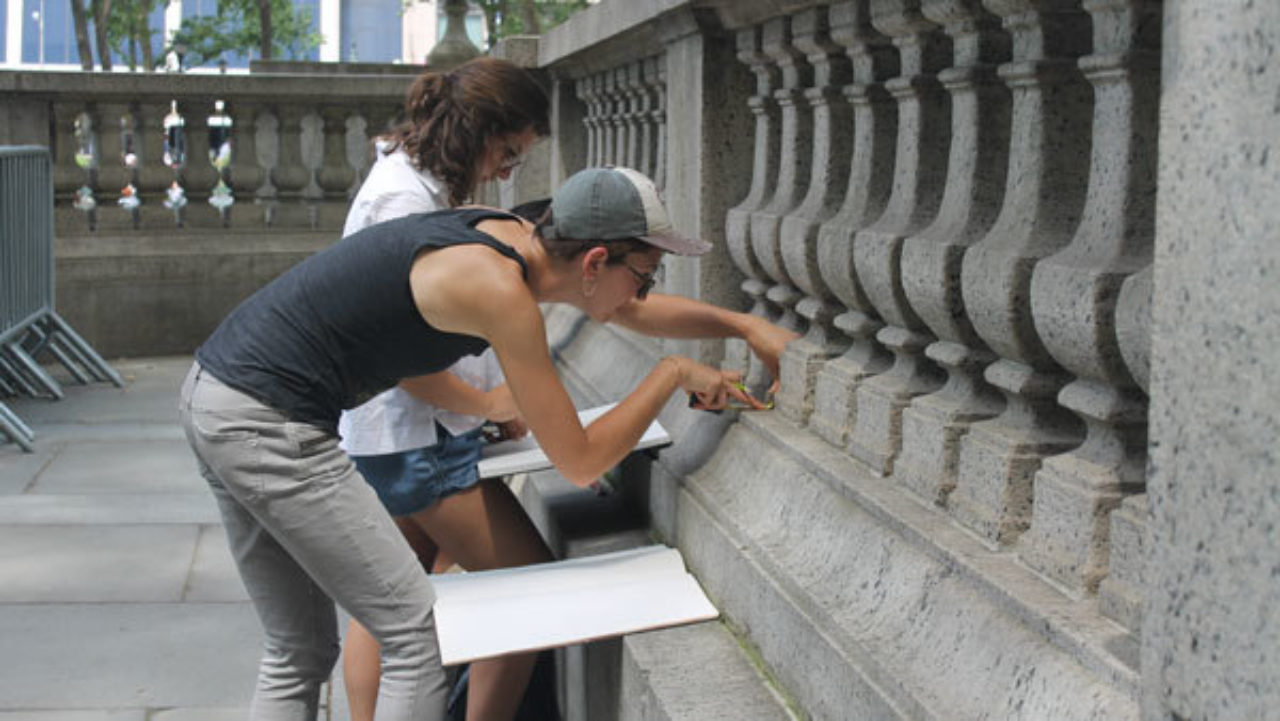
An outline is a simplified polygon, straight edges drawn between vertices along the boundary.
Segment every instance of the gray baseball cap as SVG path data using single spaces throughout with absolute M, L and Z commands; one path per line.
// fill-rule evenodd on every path
M 568 178 L 554 194 L 551 201 L 552 223 L 542 229 L 544 236 L 550 239 L 564 238 L 587 241 L 637 238 L 663 250 L 680 255 L 699 255 L 711 250 L 711 244 L 704 240 L 685 237 L 675 232 L 655 186 L 648 177 L 630 168 L 609 166 L 585 169 Z

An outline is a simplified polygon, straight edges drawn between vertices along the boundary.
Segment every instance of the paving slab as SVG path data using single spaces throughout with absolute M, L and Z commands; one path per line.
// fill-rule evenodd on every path
M 60 524 L 168 524 L 176 523 L 197 524 L 221 523 L 216 501 L 208 491 L 178 494 L 164 493 L 141 494 L 135 493 L 77 495 L 30 495 L 0 496 L 0 524 L 21 525 Z
M 23 525 L 19 526 L 0 526 L 0 603 L 41 603 L 160 602 L 181 600 L 195 555 L 199 527 L 187 525 L 106 526 L 102 525 Z
M 206 483 L 198 473 L 193 453 L 184 438 L 162 440 L 108 441 L 86 441 L 67 445 L 44 467 L 27 492 L 47 494 L 109 494 L 120 493 L 197 492 L 208 493 Z
M 164 708 L 188 707 L 241 708 L 248 706 L 260 654 L 261 630 L 256 616 L 248 603 L 100 603 L 96 604 L 8 604 L 0 613 L 0 638 L 5 639 L 6 653 L 0 656 L 0 707 L 18 710 Z
M 221 525 L 201 526 L 194 559 L 183 596 L 185 602 L 222 602 L 249 601 L 248 596 L 228 547 L 225 531 Z

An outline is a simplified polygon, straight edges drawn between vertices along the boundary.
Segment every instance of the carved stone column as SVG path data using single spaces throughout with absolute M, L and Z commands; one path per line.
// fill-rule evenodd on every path
M 851 65 L 843 50 L 854 42 L 853 16 L 849 13 L 828 19 L 826 7 L 805 12 L 792 19 L 795 42 L 815 71 L 813 86 L 805 91 L 805 100 L 810 104 L 813 121 L 811 171 L 807 194 L 799 206 L 782 220 L 781 230 L 783 262 L 789 278 L 805 295 L 797 305 L 797 313 L 806 320 L 807 332 L 802 340 L 789 344 L 781 360 L 782 392 L 778 399 L 780 413 L 803 425 L 812 411 L 814 385 L 820 364 L 846 347 L 843 336 L 835 332 L 831 322 L 839 311 L 838 302 L 821 278 L 817 250 L 817 236 L 820 225 L 838 211 L 848 181 L 852 118 L 851 105 L 840 92 L 852 79 Z M 830 27 L 830 37 L 820 32 L 799 32 L 797 26 Z
M 1034 331 L 1029 300 L 1032 270 L 1039 261 L 1070 243 L 1081 214 L 1087 182 L 1087 169 L 1081 158 L 1088 156 L 1092 105 L 1089 90 L 1075 64 L 1089 48 L 1089 19 L 1079 8 L 1045 0 L 985 0 L 986 7 L 1001 16 L 1014 41 L 1013 60 L 998 71 L 1011 90 L 1013 103 L 1010 156 L 1004 205 L 993 229 L 967 252 L 962 263 L 962 292 L 966 310 L 977 332 L 1000 358 L 985 370 L 984 377 L 1006 397 L 1006 410 L 998 417 L 974 424 L 962 441 L 957 486 L 948 502 L 953 515 L 993 545 L 1012 543 L 1031 523 L 1032 477 L 1044 458 L 1077 445 L 1083 437 L 1079 423 L 1055 404 L 1054 397 L 1067 379 Z
M 870 0 L 859 0 L 851 4 L 840 4 L 832 8 L 832 23 L 857 29 L 847 50 L 853 65 L 854 82 L 842 91 L 852 104 L 854 139 L 848 182 L 843 202 L 835 215 L 820 226 L 818 234 L 819 271 L 826 285 L 847 309 L 834 319 L 834 326 L 849 339 L 846 353 L 824 364 L 815 380 L 814 411 L 809 420 L 811 429 L 830 443 L 843 447 L 856 419 L 855 393 L 858 383 L 866 377 L 889 367 L 890 355 L 874 339 L 875 332 L 882 326 L 862 287 L 854 265 L 853 235 L 882 214 L 891 192 L 897 129 L 896 106 L 884 88 L 884 81 L 899 74 L 898 52 L 871 27 Z
M 228 109 L 233 121 L 233 150 L 228 182 L 236 196 L 238 205 L 248 202 L 253 198 L 266 179 L 266 173 L 258 163 L 256 117 L 260 106 L 242 101 L 230 103 Z M 244 216 L 233 207 L 231 211 L 233 219 Z
M 641 125 L 643 121 L 641 117 L 642 95 L 644 91 L 641 77 L 642 63 L 637 61 L 628 64 L 622 70 L 625 74 L 625 95 L 627 99 L 627 109 L 625 117 L 626 131 L 625 166 L 639 170 L 640 160 L 640 151 Z
M 371 124 L 366 116 L 356 111 L 345 119 L 344 148 L 346 161 L 352 172 L 351 183 L 345 191 L 345 197 L 350 200 L 355 198 L 375 159 L 372 153 L 376 152 L 369 134 Z
M 772 193 L 772 184 L 777 175 L 778 159 L 778 128 L 776 106 L 772 94 L 779 81 L 779 72 L 769 56 L 762 51 L 761 27 L 754 27 L 738 31 L 736 39 L 738 60 L 749 66 L 756 78 L 756 93 L 747 100 L 755 121 L 751 186 L 745 198 L 727 212 L 725 228 L 726 242 L 731 259 L 745 277 L 742 288 L 751 301 L 750 313 L 764 317 L 770 317 L 764 298 L 767 288 L 765 272 L 755 255 L 751 240 L 751 222 L 754 213 L 763 208 Z M 726 366 L 746 371 L 751 361 L 751 355 L 744 341 L 733 339 L 726 343 Z
M 1021 545 L 1021 556 L 1029 565 L 1078 593 L 1093 592 L 1107 571 L 1109 515 L 1124 497 L 1144 489 L 1147 400 L 1125 367 L 1114 325 L 1116 302 L 1124 280 L 1150 263 L 1153 254 L 1159 91 L 1160 3 L 1156 0 L 1084 0 L 1094 24 L 1095 51 L 1079 63 L 1094 87 L 1093 149 L 1087 199 L 1081 223 L 1070 245 L 1037 265 L 1032 279 L 1031 297 L 1037 331 L 1054 358 L 1077 377 L 1059 393 L 1059 402 L 1084 420 L 1088 431 L 1084 444 L 1069 453 L 1047 459 L 1036 476 L 1032 526 Z
M 69 205 L 73 201 L 77 188 L 85 184 L 86 177 L 84 171 L 77 166 L 75 160 L 76 144 L 74 134 L 76 118 L 87 109 L 83 101 L 77 100 L 70 102 L 52 102 L 52 178 L 57 206 Z M 115 152 L 111 155 L 106 154 L 110 140 L 104 136 L 109 133 L 119 133 L 101 108 L 96 112 L 90 112 L 101 152 L 99 178 L 109 195 L 118 193 L 119 187 L 114 187 L 106 182 L 119 174 L 114 170 L 120 167 L 118 137 L 114 144 Z
M 311 120 L 303 121 L 313 115 L 309 106 L 277 105 L 276 110 L 279 119 L 278 144 L 279 162 L 272 176 L 278 189 L 279 202 L 276 207 L 274 223 L 289 227 L 310 227 L 312 223 L 311 212 L 305 203 L 310 193 L 318 192 L 318 186 L 313 190 L 314 174 L 304 153 L 304 137 L 311 138 Z
M 603 132 L 602 139 L 602 153 L 601 164 L 617 164 L 618 137 L 621 131 L 620 116 L 622 101 L 618 92 L 617 80 L 613 71 L 605 71 L 598 75 L 600 92 L 602 100 L 602 113 L 601 120 Z
M 886 324 L 875 337 L 895 355 L 892 368 L 862 383 L 856 392 L 857 416 L 850 440 L 850 452 L 881 474 L 889 474 L 901 446 L 901 411 L 913 397 L 936 390 L 942 384 L 942 374 L 922 352 L 934 338 L 907 302 L 902 288 L 901 251 L 904 238 L 923 229 L 936 217 L 945 184 L 950 134 L 949 104 L 936 74 L 951 62 L 950 42 L 940 29 L 920 13 L 919 0 L 872 0 L 873 24 L 900 48 L 901 75 L 885 84 L 897 103 L 899 117 L 893 190 L 884 214 L 869 227 L 858 232 L 854 240 L 855 267 L 870 300 Z
M 589 76 L 574 80 L 575 94 L 582 103 L 585 109 L 583 123 L 587 138 L 587 145 L 586 158 L 589 166 L 596 166 L 599 155 L 600 133 L 598 118 L 598 106 L 594 88 L 593 78 Z
M 902 258 L 903 289 L 910 304 L 938 340 L 927 347 L 924 353 L 948 373 L 947 383 L 937 392 L 915 398 L 902 415 L 903 447 L 893 473 L 898 480 L 929 502 L 943 503 L 955 484 L 960 440 L 972 422 L 996 415 L 1002 409 L 1003 399 L 980 377 L 983 368 L 996 359 L 973 329 L 965 313 L 960 284 L 960 268 L 965 250 L 987 234 L 999 212 L 1008 160 L 1010 113 L 1009 92 L 996 76 L 996 67 L 1009 59 L 1010 43 L 997 18 L 982 9 L 980 0 L 924 0 L 922 11 L 953 38 L 954 64 L 938 76 L 951 96 L 951 141 L 947 181 L 938 217 L 927 229 L 903 242 Z
M 255 203 L 262 206 L 264 223 L 269 227 L 275 224 L 275 211 L 279 195 L 279 191 L 275 183 L 275 177 L 279 166 L 280 146 L 279 120 L 271 110 L 264 108 L 257 114 L 254 126 L 254 141 L 256 149 L 256 160 L 263 173 L 263 181 L 254 193 Z
M 804 196 L 811 158 L 809 151 L 812 129 L 811 110 L 802 93 L 812 85 L 812 70 L 793 41 L 793 18 L 781 17 L 765 22 L 762 37 L 762 49 L 780 69 L 780 85 L 772 94 L 779 107 L 779 141 L 778 172 L 772 195 L 766 204 L 751 215 L 751 242 L 756 258 L 771 284 L 766 293 L 767 300 L 777 308 L 777 324 L 795 330 L 801 330 L 800 319 L 793 310 L 801 296 L 787 276 L 782 257 L 780 230 L 782 219 L 797 206 Z M 806 34 L 826 33 L 826 29 L 812 22 L 799 25 L 799 30 Z
M 666 188 L 667 160 L 667 59 L 665 55 L 661 55 L 655 58 L 654 66 L 656 73 L 654 86 L 656 97 L 656 104 L 651 112 L 651 116 L 655 124 L 655 162 L 654 171 L 651 178 L 659 190 Z
M 1147 493 L 1124 498 L 1119 509 L 1110 515 L 1110 525 L 1108 574 L 1100 583 L 1098 592 L 1100 612 L 1123 625 L 1136 637 L 1140 632 L 1146 582 L 1145 574 L 1151 513 Z M 1130 374 L 1145 392 L 1149 392 L 1153 264 L 1127 278 L 1120 291 L 1116 312 L 1116 328 L 1120 351 Z
M 167 190 L 175 178 L 173 170 L 165 165 L 163 160 L 165 136 L 163 121 L 170 108 L 169 101 L 162 100 L 154 102 L 140 102 L 131 106 L 118 106 L 121 117 L 130 115 L 134 124 L 134 145 L 138 157 L 136 177 L 136 186 L 143 203 L 138 210 L 139 223 L 145 227 L 160 227 L 171 228 L 174 224 L 174 213 L 162 205 Z
M 657 86 L 659 81 L 657 65 L 658 59 L 648 58 L 641 62 L 641 84 L 639 118 L 641 130 L 639 171 L 652 178 L 656 164 L 655 154 L 657 142 L 657 121 L 653 114 L 656 104 L 657 93 L 661 92 Z
M 186 119 L 186 127 L 188 156 L 187 165 L 183 172 L 188 197 L 191 201 L 191 206 L 202 204 L 207 199 L 218 180 L 218 174 L 209 160 L 209 133 L 208 118 L 214 108 L 211 102 L 190 101 L 180 104 L 179 108 Z M 192 206 L 189 211 L 195 210 Z

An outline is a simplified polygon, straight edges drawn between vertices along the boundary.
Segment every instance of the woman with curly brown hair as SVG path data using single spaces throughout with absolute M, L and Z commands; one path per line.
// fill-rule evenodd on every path
M 343 414 L 339 423 L 342 446 L 374 489 L 428 572 L 441 554 L 472 571 L 550 561 L 550 552 L 508 488 L 500 479 L 479 480 L 477 473 L 481 424 L 487 419 L 503 422 L 504 431 L 515 436 L 524 432 L 492 350 L 477 356 L 465 356 L 447 371 L 408 380 Z M 405 121 L 377 140 L 377 161 L 353 203 L 344 228 L 344 237 L 374 224 L 408 215 L 459 206 L 471 198 L 480 182 L 508 178 L 537 139 L 548 134 L 548 102 L 544 91 L 526 71 L 501 59 L 479 58 L 448 72 L 424 72 L 406 93 Z M 527 654 L 473 663 L 466 698 L 468 718 L 507 721 L 514 716 L 536 656 Z M 344 680 L 353 721 L 372 721 L 379 688 L 380 648 L 373 636 L 353 619 L 346 635 L 343 657 Z

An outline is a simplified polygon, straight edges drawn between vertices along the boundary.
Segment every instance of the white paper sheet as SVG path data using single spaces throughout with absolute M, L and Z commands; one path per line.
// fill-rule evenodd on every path
M 481 461 L 476 465 L 480 478 L 491 478 L 549 468 L 553 466 L 531 433 L 522 439 L 489 444 L 481 448 Z M 670 445 L 671 439 L 663 427 L 656 420 L 647 428 L 634 450 Z M 584 426 L 614 407 L 616 402 L 581 411 L 578 416 Z
M 719 614 L 685 567 L 679 551 L 662 546 L 652 546 L 620 552 L 510 569 L 432 576 L 436 591 L 435 618 L 443 664 L 450 665 L 517 652 L 538 650 L 716 618 Z

